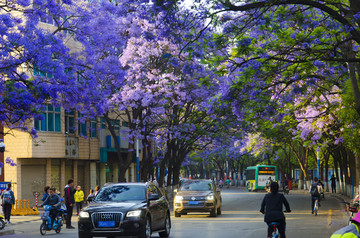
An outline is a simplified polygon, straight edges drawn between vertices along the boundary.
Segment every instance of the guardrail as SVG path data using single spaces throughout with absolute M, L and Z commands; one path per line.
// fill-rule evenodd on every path
M 39 213 L 39 212 L 37 208 L 38 207 L 30 208 L 29 204 L 29 200 L 15 200 L 15 204 L 13 204 L 11 212 L 11 215 L 19 215 L 23 216 L 28 215 L 38 215 Z

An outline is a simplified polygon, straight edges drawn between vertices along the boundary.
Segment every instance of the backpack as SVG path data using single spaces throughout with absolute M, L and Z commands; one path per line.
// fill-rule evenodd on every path
M 310 192 L 313 197 L 318 197 L 320 195 L 318 190 L 317 185 L 315 185 L 313 184 L 311 188 L 311 191 Z
M 3 203 L 6 204 L 13 204 L 11 193 L 11 190 L 5 190 L 3 194 Z

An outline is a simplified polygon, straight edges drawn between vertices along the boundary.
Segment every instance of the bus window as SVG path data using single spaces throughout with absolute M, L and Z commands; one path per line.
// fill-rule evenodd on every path
M 246 180 L 255 180 L 255 169 L 249 169 L 251 170 L 246 170 Z

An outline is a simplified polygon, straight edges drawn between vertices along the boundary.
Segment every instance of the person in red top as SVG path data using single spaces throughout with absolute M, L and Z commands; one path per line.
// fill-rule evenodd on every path
M 75 200 L 74 196 L 75 192 L 73 188 L 74 181 L 73 179 L 69 179 L 67 184 L 64 189 L 64 199 L 67 210 L 66 224 L 66 228 L 69 229 L 73 229 L 76 227 L 71 226 L 71 219 L 73 212 L 73 208 L 75 204 Z

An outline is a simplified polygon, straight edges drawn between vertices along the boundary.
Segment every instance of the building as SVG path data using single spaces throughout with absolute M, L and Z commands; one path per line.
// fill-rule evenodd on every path
M 118 182 L 118 175 L 119 171 L 116 154 L 115 143 L 111 137 L 109 132 L 101 123 L 101 118 L 95 121 L 89 121 L 86 123 L 77 122 L 77 117 L 75 113 L 67 113 L 62 109 L 47 105 L 47 109 L 45 113 L 44 120 L 32 122 L 34 126 L 38 131 L 38 137 L 34 138 L 28 133 L 17 130 L 12 130 L 10 134 L 5 136 L 4 141 L 6 146 L 6 150 L 4 154 L 5 158 L 10 158 L 17 166 L 12 166 L 6 162 L 4 166 L 5 174 L 4 181 L 13 183 L 13 189 L 17 199 L 29 199 L 32 206 L 35 202 L 34 193 L 39 192 L 42 197 L 43 191 L 43 187 L 47 185 L 58 189 L 61 193 L 69 178 L 73 178 L 76 185 L 81 185 L 85 194 L 97 185 L 102 185 L 109 182 Z M 117 139 L 121 144 L 122 152 L 126 157 L 128 145 L 126 138 L 127 134 L 122 131 L 126 129 L 126 122 L 120 122 L 118 119 L 113 121 L 118 127 L 117 132 L 118 136 Z M 126 177 L 127 181 L 136 182 L 136 165 L 134 162 L 128 170 Z M 5 132 L 9 132 L 9 129 L 5 128 Z

